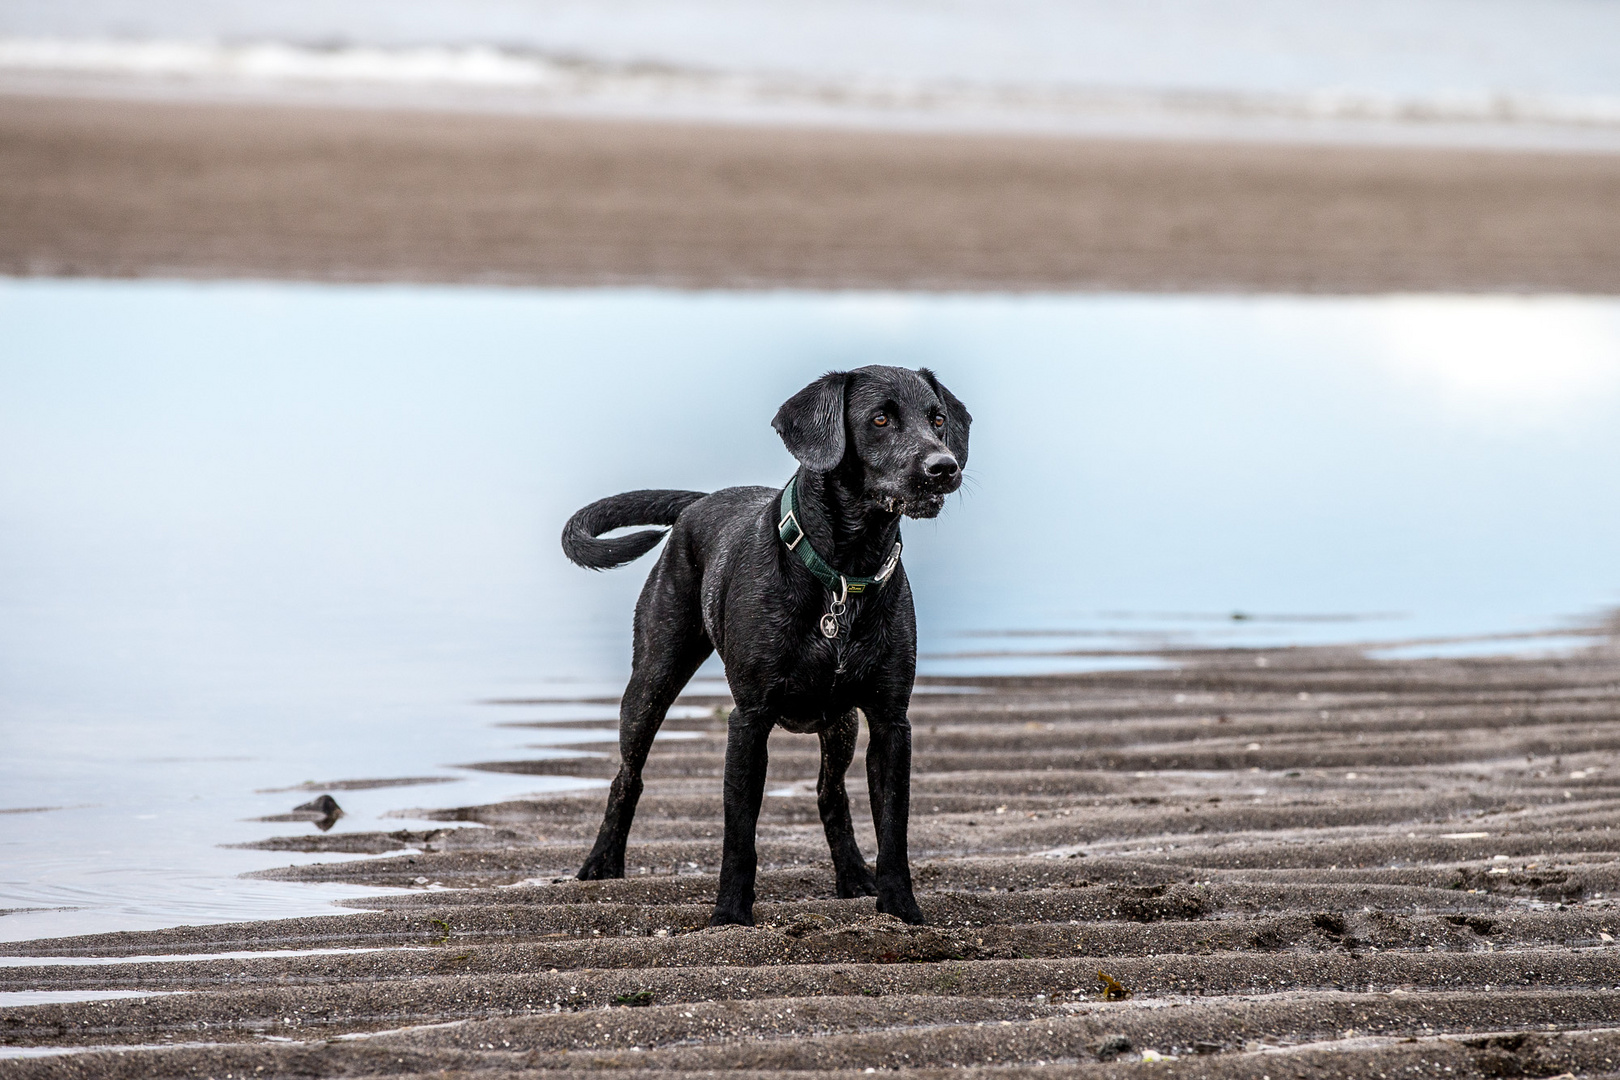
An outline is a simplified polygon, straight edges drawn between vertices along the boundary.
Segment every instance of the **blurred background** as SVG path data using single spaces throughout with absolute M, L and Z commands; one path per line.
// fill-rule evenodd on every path
M 1422 0 L 1418 2 L 1183 0 L 1124 5 L 1085 0 L 815 2 L 506 0 L 249 4 L 187 0 L 152 3 L 104 0 L 68 5 L 16 0 L 0 16 L 4 68 L 13 79 L 148 81 L 147 92 L 247 96 L 345 94 L 352 100 L 485 104 L 517 110 L 962 129 L 1207 135 L 1314 130 L 1316 137 L 1386 139 L 1430 143 L 1442 140 L 1612 146 L 1620 116 L 1620 82 L 1615 63 L 1620 14 L 1601 0 Z
M 1192 650 L 1340 645 L 1377 657 L 1569 651 L 1607 639 L 1619 590 L 1613 481 L 1620 440 L 1620 6 L 1598 0 L 1360 2 L 956 3 L 42 3 L 0 4 L 0 716 L 0 812 L 0 938 L 322 910 L 342 889 L 237 880 L 288 855 L 219 849 L 270 835 L 305 783 L 390 782 L 346 794 L 344 829 L 400 827 L 393 808 L 460 805 L 586 783 L 466 769 L 541 738 L 498 726 L 507 717 L 611 721 L 629 656 L 629 616 L 648 562 L 601 576 L 565 564 L 555 536 L 578 505 L 627 488 L 782 484 L 794 466 L 768 426 L 779 403 L 824 370 L 878 362 L 933 367 L 976 415 L 968 488 L 939 521 L 907 525 L 908 562 L 930 678 L 1177 664 Z M 724 689 L 717 661 L 699 685 Z

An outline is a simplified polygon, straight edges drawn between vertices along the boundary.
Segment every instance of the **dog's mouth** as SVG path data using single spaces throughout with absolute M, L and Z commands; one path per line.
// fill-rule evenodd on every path
M 886 496 L 881 503 L 886 512 L 899 513 L 914 519 L 930 519 L 938 516 L 942 510 L 946 495 L 938 493 L 908 496 Z

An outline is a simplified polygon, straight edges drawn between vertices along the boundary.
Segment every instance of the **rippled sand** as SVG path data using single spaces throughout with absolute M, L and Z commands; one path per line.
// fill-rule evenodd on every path
M 759 927 L 706 929 L 718 865 L 722 718 L 670 721 L 700 737 L 656 747 L 623 882 L 571 881 L 599 820 L 600 793 L 436 812 L 444 828 L 425 832 L 287 836 L 262 847 L 397 854 L 269 872 L 276 879 L 409 887 L 349 915 L 12 944 L 4 954 L 65 957 L 199 954 L 199 959 L 0 969 L 0 990 L 163 990 L 170 996 L 0 1010 L 0 1042 L 9 1054 L 53 1046 L 82 1052 L 1 1063 L 5 1076 L 372 1075 L 748 1070 L 763 1074 L 962 1067 L 993 1076 L 1054 1062 L 1109 1076 L 1147 1051 L 1180 1059 L 1168 1075 L 1256 1076 L 1620 1074 L 1620 834 L 1620 654 L 1611 643 L 1562 658 L 1372 661 L 1346 650 L 1229 651 L 1177 670 L 954 682 L 978 690 L 918 697 L 912 838 L 920 902 L 932 925 L 915 929 L 874 914 L 871 900 L 835 900 L 814 801 L 814 740 L 777 733 L 762 827 Z M 489 762 L 491 770 L 608 773 L 611 760 Z M 269 949 L 367 949 L 314 955 L 203 958 L 208 954 Z M 1132 992 L 1120 1001 L 1101 997 L 1100 970 Z M 871 835 L 858 782 L 853 793 L 860 836 Z

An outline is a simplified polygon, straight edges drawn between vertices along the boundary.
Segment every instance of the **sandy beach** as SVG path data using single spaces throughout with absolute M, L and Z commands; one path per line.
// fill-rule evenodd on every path
M 872 900 L 835 900 L 815 807 L 813 742 L 779 732 L 772 741 L 757 928 L 705 928 L 717 872 L 724 698 L 686 700 L 717 709 L 712 718 L 669 722 L 697 737 L 655 749 L 623 881 L 571 881 L 598 822 L 600 794 L 438 811 L 441 830 L 286 837 L 262 847 L 384 856 L 267 872 L 276 879 L 403 887 L 349 915 L 8 944 L 0 953 L 62 959 L 0 969 L 0 990 L 170 991 L 169 996 L 10 1008 L 0 1014 L 0 1045 L 76 1047 L 81 1053 L 0 1061 L 6 1077 L 676 1074 L 827 1075 L 904 1068 L 925 1075 L 1023 1076 L 1030 1067 L 1063 1063 L 1071 1075 L 1120 1075 L 1151 1050 L 1163 1075 L 1225 1077 L 1616 1075 L 1620 1059 L 1615 756 L 1620 659 L 1612 643 L 1559 659 L 1370 661 L 1347 649 L 1234 650 L 1181 658 L 1182 669 L 1063 677 L 959 680 L 917 700 L 912 845 L 925 928 L 874 915 Z M 610 773 L 612 759 L 486 762 L 491 771 Z M 851 781 L 859 835 L 871 837 L 856 769 Z M 236 950 L 337 950 L 318 955 L 234 956 Z M 1099 971 L 1122 987 L 1108 999 Z
M 1376 660 L 1351 647 L 1187 650 L 1160 670 L 937 681 L 917 698 L 911 842 L 924 928 L 876 915 L 872 900 L 836 900 L 815 803 L 815 743 L 780 731 L 772 738 L 756 928 L 706 928 L 719 862 L 726 697 L 688 697 L 668 728 L 691 736 L 655 748 L 623 882 L 572 881 L 600 821 L 600 792 L 409 813 L 442 828 L 318 834 L 297 818 L 258 851 L 329 854 L 334 861 L 264 871 L 263 878 L 394 890 L 328 916 L 0 944 L 0 991 L 45 995 L 0 1010 L 0 1077 L 678 1075 L 833 1076 L 905 1069 L 912 1076 L 1157 1075 L 1185 1077 L 1620 1076 L 1620 654 L 1611 624 L 1605 644 L 1553 657 Z M 0 94 L 0 274 L 18 276 L 889 290 L 1620 293 L 1620 154 L 943 134 Z M 612 776 L 611 743 L 594 757 L 481 761 L 478 774 Z M 850 773 L 858 834 L 873 857 L 863 771 Z M 390 783 L 359 776 L 299 791 L 291 802 Z
M 912 134 L 307 107 L 146 102 L 0 96 L 0 274 L 25 275 L 217 277 L 579 285 L 1054 290 L 1361 292 L 1450 290 L 1615 293 L 1620 283 L 1620 155 Z

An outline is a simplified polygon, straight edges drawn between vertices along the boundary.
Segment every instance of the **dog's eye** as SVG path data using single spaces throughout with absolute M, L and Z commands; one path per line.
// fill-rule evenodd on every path
M 873 420 L 874 426 L 883 427 L 888 425 L 889 419 L 887 415 L 883 413 L 879 413 L 874 416 Z
M 937 429 L 942 429 L 945 423 L 945 417 L 937 413 L 932 420 L 933 426 Z

